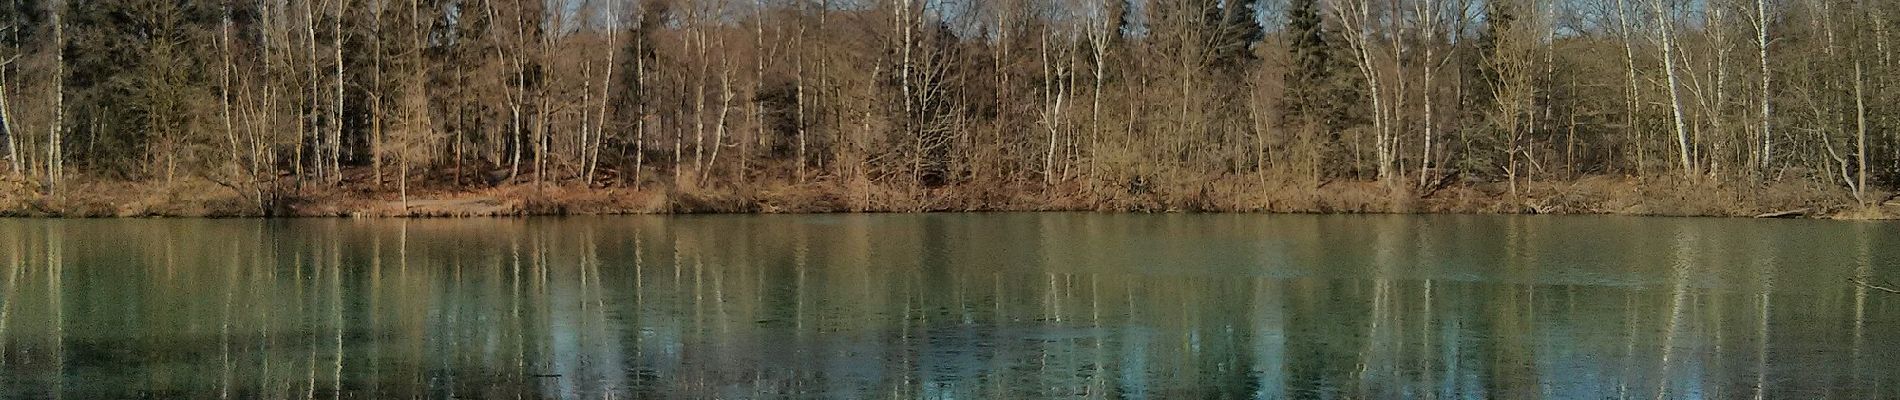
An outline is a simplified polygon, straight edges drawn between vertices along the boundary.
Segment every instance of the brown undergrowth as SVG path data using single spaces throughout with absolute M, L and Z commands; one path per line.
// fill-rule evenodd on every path
M 989 182 L 935 187 L 881 184 L 864 179 L 815 179 L 800 183 L 780 181 L 726 182 L 708 186 L 691 177 L 639 185 L 582 186 L 516 182 L 487 187 L 471 187 L 441 182 L 411 183 L 406 200 L 396 185 L 307 184 L 267 196 L 202 179 L 143 182 L 88 178 L 74 179 L 52 192 L 30 182 L 0 180 L 0 216 L 125 217 L 324 216 L 381 217 L 442 217 L 696 213 L 946 212 L 979 211 L 1230 212 L 1259 213 L 1401 213 L 1590 214 L 1747 217 L 1766 214 L 1847 219 L 1886 219 L 1900 214 L 1900 203 L 1860 202 L 1838 187 L 1798 180 L 1764 183 L 1656 177 L 1588 176 L 1572 180 L 1520 182 L 1515 193 L 1507 183 L 1476 181 L 1438 182 L 1430 185 L 1394 184 L 1355 180 L 1270 179 L 1255 176 L 1224 176 L 1160 184 L 1140 182 L 1102 183 Z M 276 199 L 271 205 L 260 205 L 259 198 Z

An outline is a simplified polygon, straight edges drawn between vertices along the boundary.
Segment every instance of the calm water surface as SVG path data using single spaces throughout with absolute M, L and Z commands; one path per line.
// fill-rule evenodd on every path
M 1900 398 L 1900 297 L 1853 281 L 1900 286 L 1900 225 L 1876 223 L 1591 217 L 998 214 L 636 217 L 420 220 L 0 220 L 0 398 L 1049 398 Z

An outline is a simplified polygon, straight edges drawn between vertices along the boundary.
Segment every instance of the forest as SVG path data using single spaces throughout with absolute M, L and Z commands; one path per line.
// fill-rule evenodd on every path
M 253 215 L 1020 210 L 1363 212 L 1533 212 L 1728 215 L 1878 211 L 1900 179 L 1900 37 L 1892 27 L 1900 2 L 1857 0 L 474 0 L 10 0 L 0 12 L 1 211 L 17 215 Z

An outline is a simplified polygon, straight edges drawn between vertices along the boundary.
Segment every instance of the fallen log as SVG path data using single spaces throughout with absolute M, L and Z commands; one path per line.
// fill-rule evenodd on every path
M 1805 208 L 1801 209 L 1789 210 L 1775 212 L 1765 213 L 1754 216 L 1754 218 L 1788 218 L 1805 216 L 1809 213 L 1810 209 Z

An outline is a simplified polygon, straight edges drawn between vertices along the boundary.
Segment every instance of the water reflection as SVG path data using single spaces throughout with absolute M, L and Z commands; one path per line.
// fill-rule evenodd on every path
M 822 398 L 1731 398 L 1900 397 L 1900 366 L 1888 355 L 1900 350 L 1900 298 L 1849 281 L 1898 282 L 1895 227 L 1875 224 L 1624 218 L 1015 214 L 638 217 L 592 219 L 103 221 L 0 220 L 0 398 L 171 398 L 730 398 L 775 397 Z

